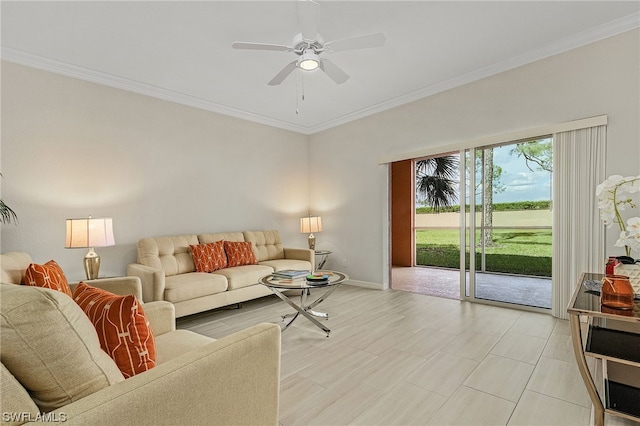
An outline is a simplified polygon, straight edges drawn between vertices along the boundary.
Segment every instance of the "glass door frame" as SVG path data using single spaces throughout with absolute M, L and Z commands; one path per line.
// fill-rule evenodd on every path
M 460 299 L 463 300 L 486 302 L 483 300 L 475 298 L 475 273 L 471 273 L 475 270 L 475 252 L 472 253 L 472 248 L 475 244 L 475 236 L 471 242 L 471 231 L 475 232 L 476 219 L 475 208 L 475 196 L 469 196 L 469 241 L 467 241 L 467 219 L 466 208 L 467 204 L 466 163 L 466 153 L 469 152 L 470 158 L 475 159 L 475 148 L 471 148 L 467 150 L 462 148 L 459 152 L 460 179 L 459 183 L 460 219 Z M 469 243 L 469 292 L 467 295 L 467 270 L 466 266 L 467 248 L 467 243 Z M 475 177 L 475 161 L 470 161 L 469 168 L 470 168 L 469 175 Z

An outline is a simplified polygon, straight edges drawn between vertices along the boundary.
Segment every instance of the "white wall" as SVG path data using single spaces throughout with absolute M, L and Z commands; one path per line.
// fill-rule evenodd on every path
M 19 225 L 2 225 L 1 251 L 28 251 L 37 263 L 57 259 L 70 279 L 83 279 L 82 259 L 86 249 L 64 249 L 65 219 L 73 217 L 113 217 L 116 246 L 96 249 L 102 259 L 101 275 L 123 275 L 128 263 L 135 261 L 135 244 L 141 237 L 205 232 L 279 229 L 285 243 L 291 246 L 306 247 L 306 236 L 299 233 L 299 217 L 308 214 L 308 136 L 290 132 L 13 64 L 2 62 L 2 143 L 1 147 L 2 197 L 19 215 Z
M 318 246 L 334 250 L 327 267 L 341 267 L 342 259 L 347 258 L 346 272 L 356 279 L 388 287 L 388 184 L 387 167 L 377 163 L 384 156 L 406 153 L 436 146 L 444 146 L 485 137 L 605 114 L 609 117 L 608 131 L 607 174 L 640 175 L 640 31 L 635 30 L 620 35 L 442 93 L 311 136 L 311 205 L 316 213 L 322 213 L 325 231 L 319 235 Z M 618 232 L 608 232 L 608 252 L 623 253 L 612 248 Z
M 151 98 L 3 62 L 2 71 L 2 196 L 20 215 L 20 225 L 3 226 L 0 251 L 21 250 L 30 252 L 36 261 L 58 259 L 71 279 L 82 278 L 81 260 L 85 250 L 64 250 L 64 218 L 88 216 L 113 216 L 117 246 L 98 250 L 103 259 L 102 274 L 123 274 L 126 264 L 135 259 L 135 242 L 141 237 L 191 232 L 278 228 L 289 245 L 305 246 L 307 237 L 298 233 L 298 217 L 308 212 L 322 215 L 324 232 L 316 234 L 318 248 L 334 251 L 326 266 L 346 271 L 353 279 L 381 287 L 388 285 L 388 167 L 377 163 L 381 157 L 604 114 L 609 116 L 607 174 L 640 175 L 640 31 L 636 30 L 308 137 Z M 616 232 L 608 234 L 608 247 L 612 248 Z

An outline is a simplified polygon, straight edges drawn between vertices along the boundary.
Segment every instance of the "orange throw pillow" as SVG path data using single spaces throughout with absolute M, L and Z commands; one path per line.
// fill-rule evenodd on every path
M 216 242 L 189 246 L 191 250 L 197 272 L 212 272 L 216 270 L 222 269 L 227 267 L 227 257 L 224 248 L 223 240 Z
M 72 295 L 68 282 L 60 266 L 53 260 L 51 260 L 43 265 L 33 264 L 33 263 L 29 265 L 25 273 L 25 285 L 41 287 L 59 291 L 64 293 L 71 297 Z
M 119 296 L 104 290 L 90 286 L 80 281 L 73 294 L 73 298 L 93 323 L 98 335 L 101 347 L 115 362 L 125 379 L 153 368 L 156 364 L 156 355 L 155 340 L 149 323 L 141 306 L 134 295 Z
M 228 267 L 257 264 L 257 262 L 253 251 L 251 242 L 236 242 L 224 241 L 224 247 L 227 257 L 228 263 Z

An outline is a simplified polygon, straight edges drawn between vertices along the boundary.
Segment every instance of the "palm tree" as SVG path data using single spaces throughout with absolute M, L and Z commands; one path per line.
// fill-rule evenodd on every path
M 444 208 L 449 207 L 458 203 L 458 194 L 456 186 L 458 183 L 459 165 L 459 161 L 458 157 L 454 155 L 448 156 L 434 157 L 416 161 L 416 190 L 418 194 L 423 196 L 427 204 L 432 207 L 435 213 L 439 213 Z

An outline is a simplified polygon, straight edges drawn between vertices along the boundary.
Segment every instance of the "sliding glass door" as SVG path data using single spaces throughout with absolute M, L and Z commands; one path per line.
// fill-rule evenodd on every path
M 465 299 L 507 303 L 546 309 L 551 308 L 551 239 L 552 235 L 551 208 L 551 184 L 552 174 L 551 147 L 552 141 L 550 136 L 531 140 L 465 150 L 460 156 L 460 174 L 465 178 L 460 180 L 461 210 L 466 212 L 460 219 L 461 224 L 460 245 L 466 249 L 461 251 L 460 264 L 461 292 Z
M 411 166 L 414 180 L 413 257 L 416 266 L 425 267 L 421 272 L 421 288 L 428 294 L 445 297 L 494 303 L 506 303 L 545 309 L 551 309 L 552 209 L 552 137 L 540 137 L 533 139 L 463 150 L 413 160 Z

